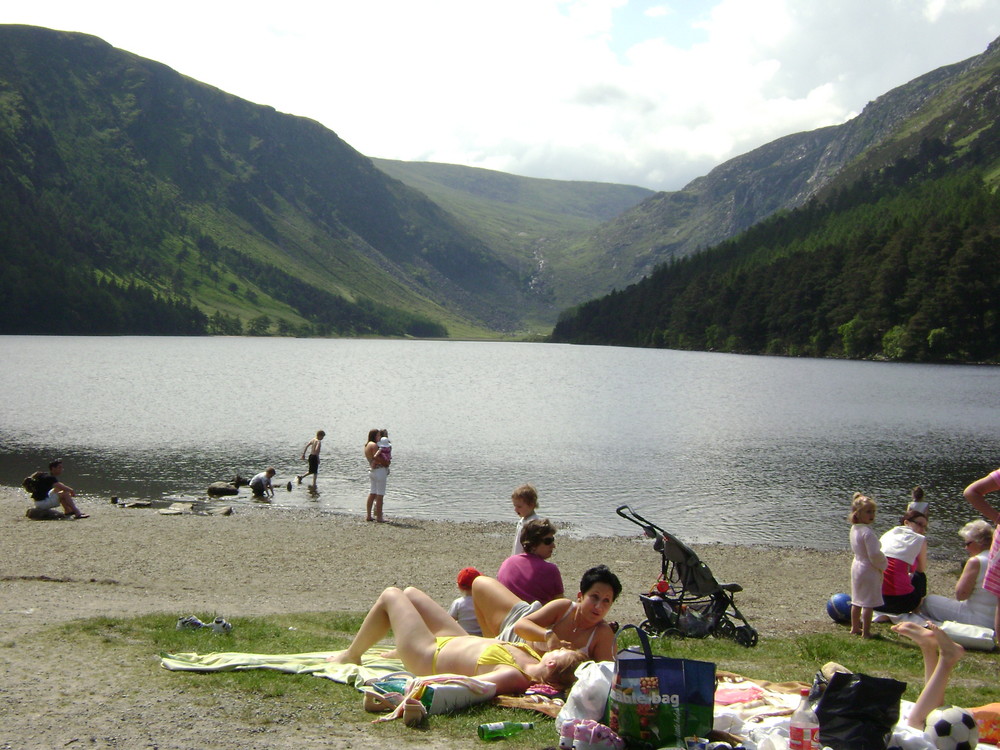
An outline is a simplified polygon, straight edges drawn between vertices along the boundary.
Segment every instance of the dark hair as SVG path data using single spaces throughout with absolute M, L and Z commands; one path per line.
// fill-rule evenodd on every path
M 525 552 L 531 553 L 541 542 L 543 538 L 554 535 L 556 530 L 552 523 L 547 519 L 540 520 L 536 519 L 531 521 L 524 525 L 521 533 L 520 540 Z
M 613 600 L 616 600 L 622 590 L 622 586 L 618 578 L 607 566 L 602 564 L 588 569 L 583 575 L 580 581 L 580 592 L 585 593 L 597 583 L 603 583 L 608 585 L 612 588 L 613 594 Z
M 369 431 L 368 435 L 368 439 L 365 444 L 372 442 L 377 442 L 379 435 L 380 430 L 378 428 L 374 428 Z
M 914 521 L 919 518 L 927 519 L 926 514 L 918 510 L 910 508 L 906 511 L 900 519 L 900 525 Z
M 63 463 L 61 459 L 55 459 L 49 462 L 49 469 L 50 471 L 57 466 L 59 466 Z
M 924 491 L 922 487 L 918 485 L 914 487 L 911 491 L 911 496 L 913 500 L 919 502 L 923 500 L 924 495 Z

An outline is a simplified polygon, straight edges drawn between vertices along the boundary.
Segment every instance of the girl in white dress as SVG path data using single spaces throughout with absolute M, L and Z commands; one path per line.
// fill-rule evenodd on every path
M 849 519 L 851 523 L 850 543 L 854 558 L 851 569 L 852 589 L 851 634 L 871 638 L 870 628 L 873 614 L 873 609 L 883 605 L 882 588 L 883 571 L 887 568 L 887 559 L 881 551 L 879 540 L 870 526 L 875 519 L 876 505 L 874 501 L 859 492 L 854 492 Z

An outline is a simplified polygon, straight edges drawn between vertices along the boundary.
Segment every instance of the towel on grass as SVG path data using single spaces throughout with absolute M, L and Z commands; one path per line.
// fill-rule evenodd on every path
M 389 674 L 405 670 L 399 659 L 384 657 L 387 649 L 375 647 L 366 652 L 362 657 L 361 664 L 338 664 L 326 661 L 327 657 L 340 652 L 334 651 L 288 654 L 260 654 L 233 652 L 208 653 L 204 654 L 190 653 L 160 654 L 161 666 L 172 671 L 188 671 L 209 672 L 236 671 L 252 669 L 270 669 L 293 674 L 311 674 L 359 688 L 367 681 L 384 677 Z

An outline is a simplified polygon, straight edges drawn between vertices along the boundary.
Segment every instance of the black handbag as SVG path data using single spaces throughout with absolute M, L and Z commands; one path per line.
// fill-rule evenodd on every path
M 819 723 L 819 739 L 822 744 L 836 750 L 886 750 L 899 717 L 900 700 L 907 683 L 889 678 L 879 678 L 860 673 L 847 673 L 839 672 L 834 674 L 824 688 L 819 674 L 810 695 L 820 695 L 815 709 Z

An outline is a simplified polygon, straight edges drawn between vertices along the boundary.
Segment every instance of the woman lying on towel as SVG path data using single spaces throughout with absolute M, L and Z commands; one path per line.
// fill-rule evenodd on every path
M 390 630 L 395 634 L 396 652 L 406 669 L 419 676 L 439 674 L 455 674 L 469 676 L 496 686 L 496 694 L 520 694 L 533 684 L 546 683 L 561 690 L 569 688 L 575 679 L 575 668 L 586 658 L 582 653 L 567 649 L 549 652 L 543 657 L 525 644 L 507 644 L 494 639 L 468 635 L 445 610 L 425 593 L 413 587 L 402 590 L 391 586 L 383 591 L 367 615 L 348 649 L 328 658 L 333 663 L 360 664 L 362 654 L 383 639 Z
M 622 589 L 619 579 L 604 564 L 587 570 L 581 578 L 579 591 L 575 601 L 559 598 L 542 605 L 538 602 L 528 603 L 520 599 L 497 580 L 486 576 L 479 576 L 473 581 L 472 594 L 476 615 L 485 636 L 494 636 L 505 642 L 528 643 L 540 653 L 567 648 L 578 649 L 595 661 L 614 660 L 615 633 L 604 619 Z

